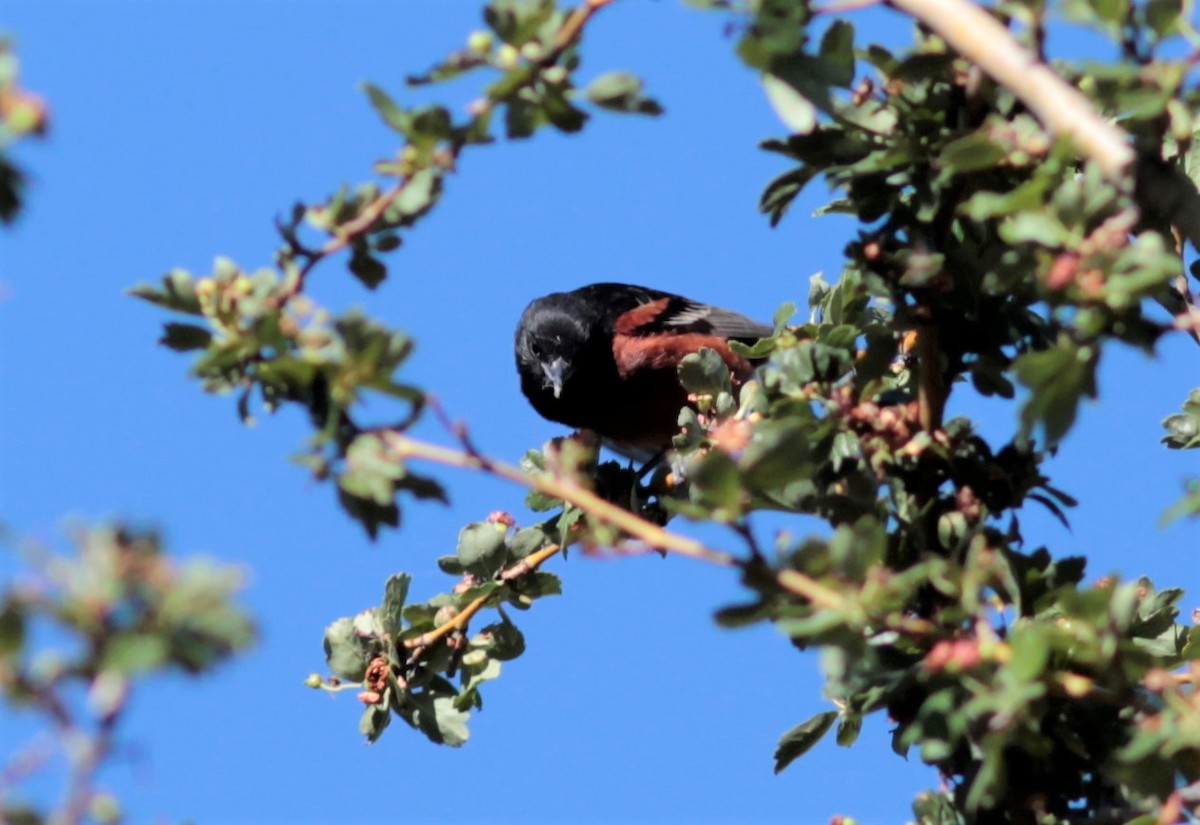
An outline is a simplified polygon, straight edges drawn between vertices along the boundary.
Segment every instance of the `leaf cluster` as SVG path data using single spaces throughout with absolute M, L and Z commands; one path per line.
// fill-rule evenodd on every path
M 211 671 L 253 643 L 257 631 L 248 616 L 234 600 L 242 585 L 242 571 L 203 559 L 176 562 L 165 556 L 158 534 L 117 525 L 78 529 L 72 553 L 60 553 L 32 545 L 23 548 L 31 573 L 0 588 L 0 685 L 5 701 L 13 710 L 36 716 L 64 750 L 70 773 L 61 804 L 53 815 L 22 802 L 19 788 L 3 787 L 0 820 L 25 823 L 76 822 L 87 816 L 101 822 L 117 822 L 122 814 L 115 797 L 96 786 L 96 771 L 114 748 L 114 739 L 134 686 L 155 673 L 178 671 L 194 676 Z M 34 738 L 24 750 L 15 750 L 3 775 L 16 778 L 44 768 L 52 755 Z
M 27 137 L 43 135 L 48 128 L 48 113 L 44 102 L 35 94 L 21 87 L 19 80 L 19 66 L 11 41 L 0 33 L 0 223 L 8 224 L 14 221 L 21 207 L 26 181 L 24 172 L 8 155 L 10 146 Z
M 327 680 L 312 678 L 309 685 L 329 689 L 360 688 L 359 699 L 366 706 L 359 727 L 369 741 L 376 741 L 395 715 L 437 743 L 458 746 L 467 741 L 469 712 L 483 707 L 480 685 L 500 675 L 502 662 L 516 658 L 525 650 L 524 636 L 505 608 L 528 610 L 537 599 L 562 592 L 558 576 L 537 569 L 541 559 L 559 550 L 552 522 L 513 530 L 511 517 L 495 513 L 488 520 L 469 524 L 461 530 L 455 554 L 438 559 L 441 571 L 460 578 L 452 590 L 422 602 L 407 602 L 411 577 L 403 573 L 388 579 L 381 606 L 333 622 L 326 630 L 324 640 L 327 664 L 333 676 Z M 497 611 L 498 619 L 468 636 L 465 622 L 485 604 Z

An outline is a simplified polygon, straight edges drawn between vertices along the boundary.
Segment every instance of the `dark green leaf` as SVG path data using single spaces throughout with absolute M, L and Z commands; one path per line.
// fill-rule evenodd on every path
M 24 613 L 14 605 L 9 604 L 0 609 L 0 662 L 6 659 L 20 654 L 24 644 L 26 623 Z
M 510 139 L 519 139 L 531 136 L 536 130 L 538 123 L 538 109 L 535 104 L 520 97 L 514 97 L 508 101 L 505 107 L 505 122 L 506 136 Z
M 736 464 L 727 454 L 719 450 L 713 450 L 694 462 L 689 467 L 689 477 L 692 483 L 691 491 L 693 498 L 704 504 L 734 512 L 740 510 L 744 496 L 741 477 Z M 727 512 L 718 517 L 727 519 L 731 513 Z
M 332 673 L 341 678 L 351 681 L 357 681 L 363 678 L 367 663 L 365 652 L 356 632 L 353 619 L 347 617 L 339 619 L 327 627 L 324 636 L 324 648 L 327 665 Z
M 781 175 L 768 184 L 760 199 L 759 209 L 770 216 L 770 226 L 776 226 L 786 213 L 792 202 L 809 182 L 817 175 L 818 171 L 814 166 L 800 166 Z
M 838 716 L 837 711 L 826 711 L 816 715 L 786 732 L 781 738 L 774 755 L 775 763 L 774 771 L 776 775 L 786 768 L 789 764 L 815 746 L 831 727 Z
M 1098 354 L 1094 347 L 1079 347 L 1066 342 L 1048 350 L 1027 353 L 1018 358 L 1014 366 L 1018 380 L 1032 391 L 1021 410 L 1023 432 L 1027 437 L 1037 423 L 1043 427 L 1047 447 L 1056 445 L 1073 425 L 1079 405 L 1084 398 L 1094 398 L 1096 394 L 1095 374 Z
M 391 721 L 391 713 L 387 704 L 381 703 L 368 706 L 360 717 L 359 728 L 360 732 L 367 738 L 368 742 L 375 743 Z
M 855 74 L 854 39 L 854 27 L 847 21 L 838 19 L 833 22 L 822 37 L 819 49 L 819 57 L 828 70 L 828 81 L 831 85 L 849 88 L 853 82 Z
M 691 393 L 716 396 L 719 392 L 731 392 L 731 381 L 728 367 L 715 350 L 706 347 L 683 358 L 679 366 L 679 375 L 681 384 Z
M 381 619 L 385 632 L 394 635 L 400 631 L 402 611 L 407 597 L 412 578 L 408 573 L 393 574 L 386 582 L 384 599 L 381 608 Z
M 518 657 L 525 651 L 525 638 L 517 626 L 507 621 L 489 625 L 483 629 L 483 633 L 490 635 L 489 656 L 499 661 L 508 661 Z
M 503 564 L 505 559 L 505 548 L 506 528 L 502 523 L 476 522 L 466 526 L 460 531 L 457 548 L 457 558 L 463 568 L 484 579 L 489 578 L 495 574 Z
M 192 324 L 170 322 L 163 325 L 164 333 L 159 342 L 173 350 L 181 352 L 207 348 L 211 342 L 212 334 L 208 329 Z

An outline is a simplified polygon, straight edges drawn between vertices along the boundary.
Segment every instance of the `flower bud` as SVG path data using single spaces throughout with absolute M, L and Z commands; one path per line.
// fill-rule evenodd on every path
M 518 64 L 520 56 L 518 50 L 509 44 L 503 44 L 497 50 L 495 54 L 495 63 L 499 69 L 507 70 L 515 69 Z
M 476 30 L 469 35 L 467 41 L 467 47 L 470 51 L 478 53 L 485 53 L 489 52 L 494 44 L 494 35 L 490 32 L 482 30 Z

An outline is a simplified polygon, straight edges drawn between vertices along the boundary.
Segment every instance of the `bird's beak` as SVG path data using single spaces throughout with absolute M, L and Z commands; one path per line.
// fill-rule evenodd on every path
M 555 398 L 559 398 L 561 394 L 567 366 L 566 362 L 561 357 L 555 359 L 549 363 L 543 363 L 541 365 L 546 377 L 547 385 L 552 388 Z

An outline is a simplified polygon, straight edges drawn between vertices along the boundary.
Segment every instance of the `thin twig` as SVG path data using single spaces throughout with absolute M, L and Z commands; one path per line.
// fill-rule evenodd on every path
M 347 247 L 357 238 L 371 231 L 386 211 L 403 192 L 409 181 L 407 177 L 367 204 L 355 219 L 336 228 L 335 235 L 317 250 L 303 249 L 299 251 L 306 259 L 299 269 L 293 282 L 289 284 L 281 294 L 280 303 L 283 304 L 303 291 L 308 274 L 323 260 Z M 293 251 L 297 251 L 296 246 L 289 241 Z
M 553 49 L 543 60 L 548 63 L 553 62 L 580 37 L 584 26 L 601 8 L 611 4 L 615 0 L 586 0 L 573 10 L 555 36 Z
M 114 737 L 120 715 L 124 708 L 123 702 L 118 708 L 107 714 L 99 721 L 96 732 L 82 747 L 73 768 L 66 803 L 58 821 L 66 825 L 77 825 L 87 819 L 90 806 L 96 793 L 96 776 L 101 766 L 112 750 Z M 86 735 L 81 731 L 77 731 L 81 735 Z

